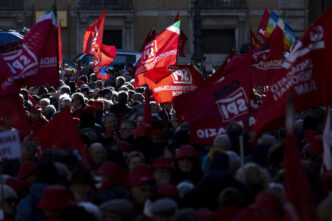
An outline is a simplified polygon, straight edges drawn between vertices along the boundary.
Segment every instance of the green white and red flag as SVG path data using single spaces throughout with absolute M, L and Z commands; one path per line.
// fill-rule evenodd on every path
M 145 84 L 144 76 L 143 74 L 154 69 L 155 68 L 166 67 L 170 65 L 175 65 L 177 61 L 179 43 L 180 27 L 180 21 L 177 21 L 172 25 L 168 27 L 162 32 L 156 36 L 153 40 L 146 45 L 145 46 L 140 59 L 138 62 L 137 68 L 135 74 L 135 86 L 136 88 L 140 86 Z

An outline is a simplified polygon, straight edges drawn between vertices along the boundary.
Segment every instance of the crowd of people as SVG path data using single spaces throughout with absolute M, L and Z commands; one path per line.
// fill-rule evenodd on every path
M 52 145 L 42 150 L 35 140 L 24 139 L 21 145 L 21 158 L 16 160 L 2 160 L 0 198 L 5 220 L 29 221 L 34 220 L 93 220 L 97 221 L 120 220 L 124 221 L 141 220 L 173 220 L 232 221 L 285 220 L 286 215 L 284 207 L 286 201 L 283 180 L 284 171 L 283 164 L 284 134 L 282 130 L 269 134 L 264 134 L 255 147 L 251 142 L 251 137 L 243 132 L 242 127 L 235 122 L 230 123 L 225 134 L 216 136 L 212 145 L 197 145 L 191 143 L 188 123 L 179 121 L 171 104 L 158 104 L 152 100 L 150 104 L 152 124 L 145 123 L 144 119 L 145 87 L 134 88 L 133 83 L 132 67 L 112 70 L 109 80 L 100 80 L 87 68 L 83 70 L 83 75 L 74 81 L 75 72 L 65 68 L 59 88 L 49 87 L 22 88 L 20 94 L 24 102 L 24 107 L 29 117 L 32 131 L 36 132 L 68 107 L 77 124 L 77 128 L 84 144 L 87 148 L 87 159 L 84 160 L 70 143 L 60 137 Z M 316 203 L 319 219 L 323 221 L 332 220 L 332 197 L 327 194 L 332 190 L 331 176 L 327 173 L 322 176 L 320 171 L 323 151 L 322 136 L 323 112 L 319 108 L 302 114 L 295 124 L 300 151 Z M 240 157 L 240 135 L 244 135 L 244 161 Z

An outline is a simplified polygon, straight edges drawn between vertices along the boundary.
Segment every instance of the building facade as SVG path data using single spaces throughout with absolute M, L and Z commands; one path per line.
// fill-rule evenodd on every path
M 138 51 L 149 30 L 154 26 L 158 33 L 174 22 L 175 17 L 178 12 L 181 20 L 181 27 L 188 39 L 185 49 L 186 58 L 179 58 L 179 63 L 188 63 L 193 53 L 194 13 L 193 5 L 196 0 L 57 0 L 58 16 L 62 24 L 62 35 L 63 55 L 65 59 L 72 59 L 79 54 L 82 49 L 83 36 L 88 25 L 93 23 L 101 14 L 103 10 L 107 8 L 103 40 L 105 44 L 114 45 L 118 48 Z M 261 17 L 265 8 L 273 10 L 278 14 L 284 13 L 286 21 L 294 30 L 297 38 L 301 37 L 312 21 L 316 18 L 331 4 L 332 0 L 205 0 L 199 0 L 201 12 L 202 42 L 202 50 L 206 58 L 205 62 L 208 66 L 221 64 L 230 50 L 234 47 L 238 52 L 242 45 L 249 41 L 249 27 L 256 31 Z M 5 30 L 13 29 L 20 30 L 24 27 L 30 28 L 44 11 L 48 9 L 54 0 L 0 0 L 0 29 Z

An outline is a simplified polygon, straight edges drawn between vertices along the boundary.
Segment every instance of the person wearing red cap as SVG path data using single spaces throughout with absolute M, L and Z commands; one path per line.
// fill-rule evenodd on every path
M 143 164 L 139 164 L 141 165 L 136 165 L 132 170 L 130 174 L 130 181 L 131 191 L 130 189 L 131 198 L 133 202 L 135 207 L 135 211 L 134 216 L 137 217 L 142 214 L 143 209 L 144 207 L 144 203 L 151 197 L 152 193 L 153 179 L 152 173 L 152 169 L 150 166 Z
M 101 177 L 101 187 L 100 187 L 96 196 L 96 201 L 99 203 L 103 203 L 112 199 L 125 198 L 128 196 L 128 193 L 123 186 L 124 186 L 123 179 L 123 174 L 120 167 L 115 163 L 111 162 L 104 162 L 99 168 L 96 172 L 97 175 Z
M 155 158 L 153 162 L 153 176 L 156 183 L 158 185 L 170 184 L 171 182 L 172 174 L 175 168 L 173 165 L 171 160 L 166 158 L 162 156 Z
M 263 191 L 256 195 L 256 198 L 255 203 L 246 208 L 243 209 L 237 217 L 236 220 L 239 221 L 262 221 L 266 220 L 275 221 L 283 221 L 284 219 L 283 214 L 284 216 L 283 208 L 280 200 L 273 192 L 269 191 Z
M 35 132 L 39 129 L 45 124 L 49 122 L 48 121 L 42 113 L 42 109 L 39 105 L 35 104 L 37 105 L 32 106 L 30 110 L 30 116 L 29 121 L 30 119 L 31 130 Z
M 150 133 L 152 129 L 152 126 L 150 124 L 144 123 L 140 123 L 134 131 L 133 129 L 133 133 L 137 139 L 137 137 L 146 137 L 150 136 Z
M 199 181 L 202 175 L 202 172 L 197 163 L 198 159 L 198 155 L 195 149 L 192 145 L 188 145 L 186 144 L 181 146 L 180 147 L 176 155 L 176 162 L 178 170 L 177 169 L 175 179 L 176 183 L 178 183 L 185 180 L 188 180 L 195 184 Z
M 56 220 L 58 220 L 59 215 L 66 209 L 70 207 L 75 205 L 74 201 L 73 201 L 72 197 L 68 191 L 65 186 L 59 185 L 50 185 L 44 189 L 42 197 L 38 204 L 38 208 L 43 211 L 47 221 Z

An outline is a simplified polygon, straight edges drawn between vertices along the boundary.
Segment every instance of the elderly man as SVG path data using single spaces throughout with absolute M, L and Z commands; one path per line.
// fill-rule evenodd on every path
M 83 110 L 86 106 L 85 102 L 84 101 L 84 95 L 82 93 L 76 92 L 78 93 L 74 93 L 72 97 L 72 105 L 71 103 L 72 109 L 72 113 L 73 117 L 78 117 L 82 114 Z

